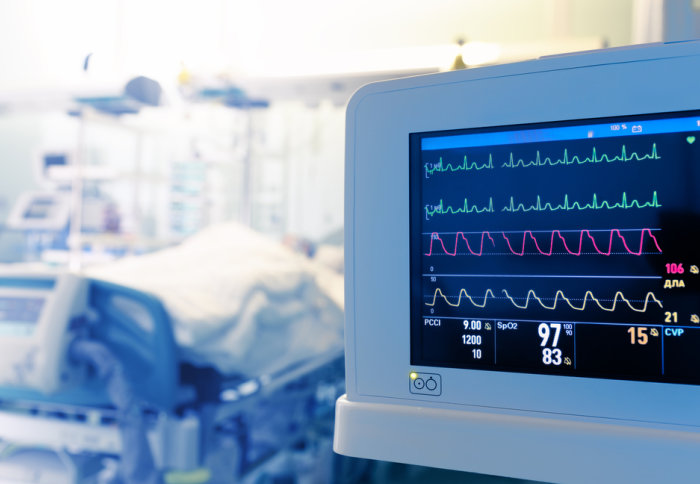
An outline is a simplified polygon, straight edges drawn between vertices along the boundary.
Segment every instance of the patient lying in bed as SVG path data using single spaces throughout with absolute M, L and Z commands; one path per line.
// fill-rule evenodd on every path
M 340 351 L 343 345 L 342 276 L 245 227 L 232 223 L 207 228 L 178 246 L 143 256 L 130 257 L 105 265 L 89 268 L 87 275 L 151 293 L 161 299 L 173 322 L 175 337 L 181 349 L 181 358 L 199 366 L 212 366 L 226 374 L 237 374 L 253 377 L 275 372 L 299 361 L 328 352 Z

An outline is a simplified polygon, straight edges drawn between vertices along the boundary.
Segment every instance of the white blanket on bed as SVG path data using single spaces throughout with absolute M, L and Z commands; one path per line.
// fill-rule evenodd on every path
M 229 223 L 206 229 L 178 246 L 143 256 L 125 258 L 110 264 L 89 268 L 86 275 L 152 293 L 161 299 L 173 321 L 175 335 L 183 358 L 197 365 L 212 365 L 227 375 L 239 373 L 249 377 L 258 376 L 279 370 L 303 359 L 343 348 L 342 277 L 258 233 L 237 224 Z

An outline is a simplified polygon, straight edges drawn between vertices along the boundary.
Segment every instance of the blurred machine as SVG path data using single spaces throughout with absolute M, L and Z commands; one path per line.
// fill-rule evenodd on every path
M 70 342 L 68 327 L 69 321 L 85 311 L 86 282 L 75 276 L 66 275 L 55 280 L 46 279 L 22 280 L 21 283 L 10 284 L 8 279 L 0 289 L 0 333 L 4 337 L 0 341 L 0 351 L 3 355 L 4 362 L 0 371 L 0 385 L 25 387 L 49 393 L 54 392 L 76 380 L 78 374 L 70 368 L 66 358 L 67 348 Z
M 54 192 L 32 191 L 23 193 L 17 200 L 7 221 L 7 226 L 13 229 L 22 230 L 30 230 L 50 232 L 60 232 L 67 227 L 70 216 L 70 193 Z
M 335 450 L 345 455 L 555 482 L 685 482 L 696 480 L 695 457 L 700 451 L 700 352 L 700 273 L 696 238 L 700 213 L 696 187 L 700 182 L 700 95 L 694 81 L 700 69 L 700 41 L 600 51 L 374 84 L 359 90 L 348 106 L 346 153 L 346 392 L 336 407 Z
M 34 169 L 35 181 L 40 188 L 26 191 L 17 198 L 11 210 L 6 223 L 8 229 L 23 233 L 25 238 L 25 258 L 30 261 L 42 260 L 54 263 L 57 254 L 62 254 L 67 254 L 71 223 L 79 223 L 81 232 L 85 233 L 100 234 L 108 232 L 114 233 L 120 231 L 120 216 L 115 202 L 101 190 L 99 181 L 111 178 L 111 172 L 100 166 L 77 167 L 74 161 L 74 155 L 67 151 L 57 150 L 45 150 L 35 157 Z M 80 219 L 75 218 L 79 206 Z M 80 184 L 76 187 L 76 180 L 80 180 Z M 65 255 L 60 260 L 68 259 Z
M 299 476 L 288 455 L 320 451 L 330 461 L 333 405 L 343 386 L 342 311 L 316 287 L 314 269 L 302 257 L 243 228 L 227 227 L 201 234 L 181 246 L 145 256 L 118 261 L 88 277 L 65 273 L 39 275 L 6 271 L 0 278 L 0 482 L 59 483 L 255 482 L 263 476 Z M 285 277 L 266 286 L 259 280 L 271 280 L 263 265 L 274 271 L 282 265 Z M 251 262 L 249 266 L 221 261 L 225 250 Z M 177 259 L 181 272 L 164 273 Z M 129 287 L 109 280 L 128 281 L 141 280 Z M 177 282 L 178 277 L 185 277 L 191 282 Z M 254 246 L 263 251 L 253 256 Z
M 60 173 L 72 164 L 72 157 L 68 152 L 47 151 L 36 157 L 34 165 L 34 177 L 40 189 L 27 191 L 21 194 L 15 202 L 6 221 L 6 227 L 11 230 L 18 231 L 24 235 L 25 241 L 24 253 L 27 260 L 39 260 L 44 252 L 48 250 L 67 250 L 67 241 L 72 209 L 71 182 L 61 178 Z

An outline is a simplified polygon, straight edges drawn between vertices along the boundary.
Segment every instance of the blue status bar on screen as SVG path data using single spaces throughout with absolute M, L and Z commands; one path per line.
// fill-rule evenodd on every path
M 539 142 L 560 141 L 593 138 L 606 138 L 624 136 L 644 135 L 696 131 L 700 130 L 700 117 L 685 117 L 683 118 L 673 118 L 646 120 L 636 120 L 614 123 L 552 127 L 548 128 L 489 132 L 481 133 L 428 137 L 423 138 L 421 142 L 421 150 L 436 150 L 501 145 L 506 145 Z

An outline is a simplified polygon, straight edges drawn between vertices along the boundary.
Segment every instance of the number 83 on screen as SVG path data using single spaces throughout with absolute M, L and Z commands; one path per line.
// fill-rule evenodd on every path
M 560 366 L 563 364 L 569 367 L 572 363 L 571 358 L 564 356 L 561 349 L 558 346 L 562 336 L 573 336 L 573 324 L 569 323 L 546 323 L 544 322 L 539 324 L 537 332 L 540 338 L 541 356 L 542 363 L 547 366 Z

